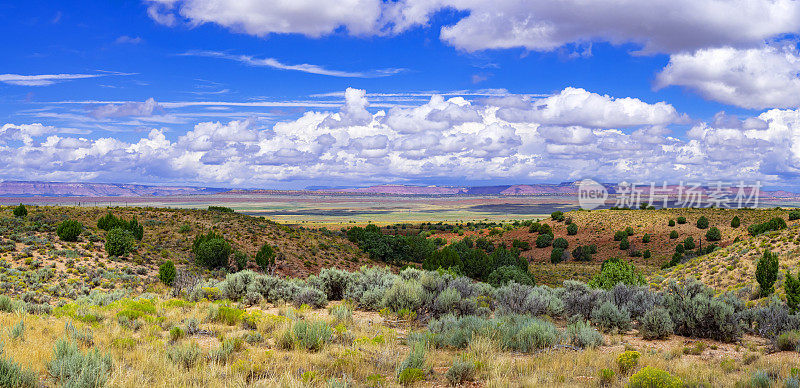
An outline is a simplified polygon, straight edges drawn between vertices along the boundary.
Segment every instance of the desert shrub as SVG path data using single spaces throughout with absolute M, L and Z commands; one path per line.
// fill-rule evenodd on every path
M 642 243 L 649 243 L 651 239 L 651 235 L 649 233 L 645 233 L 642 237 Z
M 626 374 L 634 370 L 638 365 L 638 361 L 640 357 L 640 353 L 637 351 L 625 351 L 617 357 L 616 361 L 618 368 L 622 374 Z
M 795 330 L 782 333 L 776 337 L 775 344 L 777 349 L 783 351 L 800 351 L 800 331 Z
M 223 305 L 218 305 L 212 304 L 209 309 L 208 318 L 215 322 L 222 323 L 226 324 L 230 326 L 234 326 L 238 324 L 241 320 L 241 318 L 245 311 L 237 308 Z
M 560 291 L 562 300 L 564 304 L 564 316 L 571 317 L 578 315 L 585 319 L 589 319 L 592 311 L 597 304 L 599 304 L 600 300 L 605 298 L 605 292 L 597 289 L 593 289 L 581 282 L 572 280 L 563 281 L 563 287 Z
M 221 363 L 225 363 L 236 352 L 241 350 L 244 346 L 244 342 L 242 338 L 228 338 L 223 340 L 221 344 L 216 348 L 210 351 L 208 356 L 209 360 L 214 362 Z
M 585 321 L 581 320 L 577 320 L 566 327 L 564 334 L 567 342 L 574 346 L 581 348 L 593 348 L 603 344 L 603 336 L 593 328 Z
M 13 209 L 13 213 L 14 217 L 19 218 L 21 218 L 27 216 L 28 212 L 26 208 L 21 202 L 18 206 Z
M 562 261 L 563 259 L 564 253 L 564 249 L 560 248 L 554 248 L 551 252 L 550 259 L 551 263 L 556 264 Z
M 685 224 L 687 222 L 685 217 L 681 216 L 678 216 L 676 220 L 678 224 Z
M 107 214 L 99 219 L 97 223 L 98 228 L 103 230 L 110 231 L 115 228 L 121 228 L 130 232 L 132 237 L 140 241 L 143 237 L 143 226 L 139 224 L 135 217 L 129 222 L 115 216 L 110 211 Z
M 255 261 L 258 266 L 264 271 L 271 269 L 275 264 L 275 259 L 276 255 L 273 247 L 266 243 L 264 243 L 260 248 L 255 257 Z
M 347 323 L 352 321 L 353 309 L 345 303 L 346 304 L 337 305 L 329 308 L 329 313 L 334 319 L 338 323 Z
M 549 287 L 543 286 L 532 287 L 527 294 L 522 305 L 523 309 L 520 313 L 525 312 L 536 316 L 541 315 L 547 315 L 553 317 L 562 315 L 564 310 L 564 302 L 557 296 L 557 291 Z M 511 310 L 509 307 L 507 310 Z
M 227 275 L 225 281 L 221 282 L 218 286 L 226 298 L 235 301 L 237 301 L 244 297 L 247 291 L 248 287 L 258 275 L 254 271 L 246 270 Z
M 307 287 L 302 287 L 297 290 L 294 295 L 292 299 L 292 303 L 297 307 L 304 305 L 308 305 L 314 308 L 321 308 L 327 305 L 328 301 L 324 293 L 318 289 Z
M 419 282 L 413 280 L 409 281 L 397 280 L 392 287 L 388 289 L 384 297 L 384 306 L 392 311 L 397 312 L 404 309 L 411 311 L 418 311 L 424 302 L 424 291 Z
M 668 226 L 673 227 L 675 226 L 675 221 L 671 219 L 668 222 Z
M 767 372 L 763 370 L 756 370 L 751 374 L 750 379 L 747 385 L 748 387 L 757 388 L 769 388 L 773 386 L 772 381 L 773 380 Z
M 293 325 L 292 332 L 295 344 L 303 349 L 311 351 L 319 351 L 328 343 L 332 340 L 332 329 L 325 321 L 310 321 L 302 320 L 297 322 Z
M 663 307 L 657 307 L 647 312 L 640 323 L 639 331 L 643 338 L 647 340 L 660 339 L 666 339 L 673 333 L 673 323 L 668 312 Z
M 159 268 L 159 279 L 164 285 L 171 286 L 175 278 L 176 274 L 176 270 L 174 264 L 171 260 L 166 260 Z
M 408 355 L 399 366 L 397 371 L 398 375 L 398 379 L 405 371 L 415 369 L 419 371 L 422 371 L 426 369 L 427 345 L 424 341 L 416 341 L 410 345 L 410 351 Z M 417 379 L 410 382 L 417 381 Z
M 738 228 L 740 225 L 740 220 L 738 216 L 734 216 L 732 220 L 731 221 L 730 226 L 734 228 Z
M 754 236 L 770 231 L 774 231 L 786 228 L 786 223 L 781 217 L 775 217 L 763 223 L 753 224 L 748 227 L 748 233 L 753 236 Z
M 596 252 L 596 246 L 592 245 L 582 246 L 578 245 L 571 253 L 573 258 L 578 261 L 591 261 L 593 252 Z
M 674 230 L 670 232 L 669 237 L 671 239 L 677 239 L 678 237 L 678 232 Z
M 625 238 L 620 241 L 619 248 L 621 250 L 626 250 L 630 248 L 630 243 L 626 236 Z
M 80 222 L 73 220 L 65 220 L 57 226 L 56 232 L 59 238 L 63 241 L 77 241 L 77 238 L 83 230 L 83 226 Z
M 628 237 L 628 233 L 627 235 L 626 231 L 616 231 L 614 235 L 614 241 L 620 241 Z
M 777 254 L 765 250 L 761 258 L 758 260 L 756 268 L 756 279 L 759 285 L 760 295 L 765 296 L 770 295 L 774 290 L 774 284 L 777 279 L 778 267 L 779 263 Z
M 11 359 L 3 357 L 3 351 L 0 347 L 0 387 L 17 388 L 34 388 L 39 386 L 38 378 L 36 372 L 22 367 Z
M 656 387 L 673 388 L 678 388 L 683 387 L 682 381 L 667 372 L 647 365 L 629 378 L 628 388 L 652 388 Z
M 594 288 L 611 289 L 619 283 L 631 285 L 639 285 L 646 284 L 643 275 L 636 269 L 634 265 L 619 259 L 613 258 L 603 262 L 600 273 L 594 276 L 589 282 L 589 286 Z
M 561 336 L 557 329 L 552 323 L 540 320 L 531 320 L 520 326 L 514 335 L 515 337 L 509 342 L 505 344 L 514 350 L 524 352 L 531 352 L 535 350 L 550 347 L 556 344 L 559 340 Z
M 509 282 L 500 287 L 496 288 L 493 296 L 499 313 L 508 314 L 523 314 L 527 312 L 525 305 L 526 300 L 533 291 L 535 287 L 516 282 Z
M 693 239 L 694 238 L 690 236 L 685 239 L 683 245 L 685 250 L 690 250 L 695 249 L 696 245 Z
M 564 213 L 560 211 L 556 211 L 551 213 L 551 219 L 555 221 L 564 221 L 565 219 Z
M 641 286 L 629 285 L 622 283 L 618 283 L 610 292 L 610 299 L 617 307 L 627 309 L 630 313 L 632 318 L 637 320 L 644 316 L 645 313 L 661 303 L 661 297 L 657 293 L 653 292 L 646 286 Z
M 499 316 L 492 318 L 483 318 L 475 316 L 468 316 L 456 317 L 452 315 L 447 315 L 438 319 L 432 319 L 428 325 L 428 331 L 434 344 L 440 348 L 453 348 L 462 349 L 466 347 L 473 338 L 483 337 L 495 340 L 502 349 L 511 351 L 530 352 L 555 345 L 562 336 L 552 323 L 528 316 L 515 315 Z
M 188 369 L 192 368 L 196 364 L 200 357 L 201 353 L 201 349 L 197 343 L 193 342 L 187 345 L 180 345 L 168 347 L 166 351 L 167 358 L 171 361 Z
M 14 308 L 14 301 L 9 297 L 5 295 L 0 295 L 0 311 L 5 312 L 13 312 Z
M 233 261 L 235 265 L 236 271 L 241 271 L 246 269 L 247 267 L 248 258 L 246 254 L 238 250 L 234 252 L 233 257 Z
M 522 284 L 532 285 L 535 283 L 532 275 L 523 271 L 518 266 L 507 265 L 509 266 L 503 266 L 496 269 L 491 273 L 487 279 L 488 283 L 496 287 L 504 285 L 510 282 L 514 282 Z
M 349 284 L 354 279 L 354 274 L 347 271 L 339 270 L 331 268 L 326 268 L 321 270 L 318 277 L 321 284 L 321 288 L 329 300 L 341 300 L 344 296 L 344 294 Z
M 118 227 L 115 227 L 108 232 L 106 237 L 105 248 L 106 251 L 109 256 L 125 256 L 133 249 L 133 236 L 129 230 Z
M 541 224 L 538 228 L 537 233 L 538 231 L 538 234 L 542 235 L 546 234 L 553 235 L 552 229 L 549 224 Z
M 696 227 L 700 229 L 704 229 L 708 228 L 709 224 L 708 218 L 704 216 L 700 216 L 696 222 Z
M 466 382 L 474 380 L 476 372 L 475 363 L 467 360 L 459 359 L 455 359 L 450 367 L 445 374 L 445 376 L 449 384 L 453 386 L 459 385 Z
M 664 294 L 664 306 L 670 314 L 674 325 L 674 332 L 679 335 L 702 338 L 710 338 L 725 342 L 734 342 L 742 335 L 742 328 L 736 315 L 736 306 L 723 296 L 715 297 L 715 292 L 695 279 L 689 278 L 679 285 L 675 282 L 671 282 Z
M 537 238 L 535 243 L 537 248 L 542 248 L 547 247 L 551 245 L 553 241 L 553 235 L 549 234 L 540 234 Z
M 630 329 L 631 323 L 631 319 L 630 314 L 627 309 L 623 308 L 621 309 L 611 302 L 604 302 L 592 310 L 591 317 L 592 322 L 600 327 L 603 331 L 609 331 L 613 329 L 617 329 L 621 331 L 626 331 Z
M 647 249 L 642 252 L 642 257 L 645 259 L 649 259 L 652 255 L 650 250 L 648 249 Z
M 677 244 L 675 248 L 675 253 L 677 254 L 681 254 L 681 255 L 685 253 L 685 245 L 682 243 L 678 244 Z
M 578 232 L 578 228 L 576 224 L 572 223 L 571 223 L 567 226 L 566 230 L 568 235 L 576 235 Z
M 387 268 L 377 267 L 370 267 L 362 269 L 354 274 L 353 280 L 349 283 L 345 293 L 345 299 L 350 301 L 358 306 L 368 310 L 378 310 L 383 308 L 383 298 L 384 294 L 394 283 L 398 276 L 390 272 Z
M 88 388 L 101 387 L 106 383 L 108 373 L 112 367 L 112 360 L 110 355 L 106 354 L 101 354 L 99 350 L 95 349 L 94 351 L 88 350 L 84 352 L 74 343 L 60 338 L 55 344 L 53 358 L 47 365 L 48 372 L 61 386 L 74 387 L 84 387 Z
M 796 276 L 793 276 L 788 269 L 785 274 L 785 278 L 784 289 L 786 294 L 787 304 L 792 312 L 797 312 L 800 307 L 800 270 Z
M 772 297 L 767 305 L 752 308 L 742 311 L 743 307 L 738 306 L 737 310 L 741 311 L 740 317 L 750 331 L 762 337 L 773 338 L 785 331 L 796 330 L 800 329 L 800 315 L 791 315 L 787 306 L 776 297 Z
M 706 235 L 706 239 L 709 241 L 719 241 L 721 238 L 721 231 L 716 227 L 712 227 L 707 231 Z
M 789 211 L 788 218 L 791 221 L 800 219 L 800 210 L 796 210 Z
M 192 252 L 195 256 L 195 262 L 200 265 L 210 269 L 214 269 L 227 267 L 229 263 L 228 261 L 229 257 L 232 252 L 232 246 L 220 235 L 212 231 L 205 235 L 197 235 L 192 246 Z

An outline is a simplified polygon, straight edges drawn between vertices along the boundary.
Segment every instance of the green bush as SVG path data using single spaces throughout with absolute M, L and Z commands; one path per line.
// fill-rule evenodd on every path
M 670 232 L 669 237 L 671 239 L 677 239 L 678 237 L 678 232 L 674 230 Z
M 452 364 L 445 374 L 446 379 L 450 385 L 454 386 L 462 384 L 466 382 L 474 380 L 476 370 L 475 363 L 470 361 L 465 360 L 455 359 Z
M 534 285 L 535 283 L 532 275 L 523 271 L 518 267 L 509 265 L 496 268 L 488 277 L 487 282 L 493 286 L 499 287 L 513 281 L 520 284 L 530 285 Z
M 578 228 L 576 224 L 574 223 L 570 223 L 566 228 L 568 236 L 569 235 L 576 235 L 578 232 Z
M 614 241 L 620 241 L 628 237 L 628 233 L 627 235 L 626 231 L 616 231 L 614 235 Z
M 398 312 L 404 309 L 411 311 L 416 311 L 423 305 L 424 291 L 420 283 L 414 280 L 403 281 L 398 279 L 386 292 L 384 298 L 384 306 L 394 312 Z
M 786 223 L 781 217 L 775 217 L 764 223 L 753 224 L 748 227 L 748 233 L 753 236 L 754 236 L 770 231 L 775 231 L 786 228 Z
M 651 251 L 648 249 L 647 249 L 642 252 L 642 257 L 645 259 L 649 259 L 651 256 Z
M 14 217 L 21 218 L 27 216 L 28 212 L 26 208 L 21 202 L 18 206 L 13 209 L 13 213 Z
M 208 211 L 226 213 L 234 213 L 234 211 L 232 208 L 220 206 L 215 206 L 211 205 L 213 206 L 208 206 Z
M 550 259 L 551 263 L 556 264 L 562 261 L 563 261 L 564 249 L 558 248 L 554 248 L 551 252 Z
M 59 238 L 63 241 L 70 241 L 72 242 L 77 241 L 77 238 L 83 230 L 83 226 L 80 222 L 73 220 L 66 220 L 58 225 L 56 232 Z
M 791 221 L 800 219 L 800 210 L 791 210 L 788 215 L 788 219 Z
M 786 294 L 787 304 L 792 312 L 797 312 L 800 308 L 800 272 L 795 276 L 792 275 L 790 271 L 787 270 L 786 272 L 784 288 Z
M 667 372 L 647 365 L 629 378 L 628 388 L 679 388 L 683 387 L 682 381 Z
M 651 235 L 647 233 L 645 233 L 642 237 L 642 243 L 649 243 L 651 239 Z
M 641 285 L 645 284 L 645 280 L 642 274 L 638 272 L 634 265 L 617 258 L 613 258 L 603 262 L 601 268 L 601 272 L 593 277 L 587 285 L 593 288 L 611 289 L 619 283 L 630 285 Z
M 556 211 L 551 213 L 551 219 L 555 221 L 564 221 L 565 219 L 564 213 L 560 211 Z
M 115 227 L 108 232 L 106 236 L 105 249 L 108 255 L 121 257 L 126 255 L 133 249 L 133 236 L 129 230 L 119 227 Z
M 557 238 L 552 242 L 552 246 L 555 248 L 559 248 L 563 250 L 567 249 L 569 245 L 566 239 L 559 237 L 561 238 Z
M 738 228 L 740 225 L 740 220 L 738 216 L 734 216 L 730 223 L 731 227 L 736 228 Z
M 416 382 L 425 380 L 425 372 L 420 369 L 416 368 L 406 368 L 401 371 L 398 375 L 398 383 L 405 386 L 413 385 Z
M 625 351 L 617 357 L 616 361 L 618 368 L 622 374 L 626 374 L 634 370 L 638 365 L 638 361 L 640 357 L 640 353 L 637 351 Z
M 696 248 L 696 245 L 693 239 L 694 238 L 690 236 L 685 239 L 683 245 L 685 250 L 691 250 Z
M 673 323 L 668 312 L 663 307 L 656 307 L 647 311 L 641 321 L 639 331 L 643 338 L 647 340 L 660 339 L 667 339 L 673 332 Z
M 677 244 L 675 248 L 675 253 L 683 255 L 685 251 L 685 246 L 682 242 L 681 244 Z
M 756 268 L 756 279 L 759 285 L 760 295 L 763 296 L 769 296 L 774 290 L 774 284 L 777 279 L 778 267 L 779 266 L 778 259 L 778 255 L 769 251 L 765 251 L 762 257 L 758 260 Z
M 274 249 L 270 244 L 264 243 L 260 248 L 255 257 L 255 262 L 264 272 L 274 267 L 276 254 Z
M 221 235 L 212 231 L 205 235 L 198 235 L 193 242 L 192 252 L 195 256 L 195 262 L 199 265 L 211 269 L 224 268 L 229 265 L 229 257 L 233 250 L 231 246 Z
M 47 365 L 48 372 L 56 381 L 60 386 L 71 387 L 82 387 L 91 388 L 104 386 L 107 379 L 107 375 L 110 371 L 112 367 L 112 360 L 110 355 L 106 354 L 101 354 L 99 350 L 89 351 L 81 351 L 76 344 L 60 338 L 55 344 L 53 358 Z
M 721 240 L 721 231 L 716 227 L 712 227 L 707 231 L 706 235 L 706 239 L 709 241 L 717 241 Z
M 627 237 L 620 241 L 619 248 L 621 250 L 626 250 L 630 248 L 630 243 Z
M 615 380 L 615 373 L 613 369 L 608 368 L 604 368 L 599 371 L 599 381 L 601 387 L 608 387 L 612 386 Z
M 527 251 L 531 249 L 531 246 L 529 242 L 520 240 L 515 238 L 512 242 L 512 247 L 520 250 L 521 251 Z
M 708 228 L 709 224 L 709 223 L 708 219 L 704 216 L 700 216 L 696 223 L 697 228 L 701 229 L 705 229 Z
M 800 351 L 800 331 L 795 330 L 782 333 L 776 338 L 775 342 L 776 348 L 782 351 Z
M 687 222 L 685 217 L 681 216 L 679 217 L 677 217 L 677 223 L 680 224 L 685 224 Z
M 738 317 L 737 310 L 742 308 L 724 296 L 715 296 L 715 291 L 692 278 L 687 278 L 681 283 L 671 282 L 664 293 L 664 306 L 672 319 L 675 334 L 690 337 L 709 338 L 725 342 L 733 342 L 739 339 L 742 333 L 742 328 Z
M 142 240 L 143 236 L 143 226 L 139 224 L 135 217 L 129 222 L 115 216 L 110 211 L 107 214 L 99 219 L 97 223 L 97 228 L 104 230 L 109 231 L 115 228 L 121 228 L 129 231 L 134 238 L 138 241 Z
M 669 220 L 668 225 L 668 226 L 673 227 L 675 226 L 675 221 L 673 220 Z
M 175 278 L 176 274 L 176 270 L 174 264 L 171 260 L 167 260 L 160 266 L 159 271 L 159 279 L 164 285 L 171 286 Z
M 543 248 L 547 247 L 551 245 L 553 241 L 553 235 L 549 234 L 540 234 L 537 238 L 535 243 L 537 248 Z

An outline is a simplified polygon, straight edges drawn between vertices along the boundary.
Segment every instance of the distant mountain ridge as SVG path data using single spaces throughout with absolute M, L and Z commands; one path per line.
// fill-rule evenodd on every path
M 131 184 L 97 183 L 44 182 L 30 181 L 1 181 L 0 186 L 0 197 L 125 197 L 156 196 L 213 194 L 229 191 L 229 189 L 182 186 L 155 186 Z

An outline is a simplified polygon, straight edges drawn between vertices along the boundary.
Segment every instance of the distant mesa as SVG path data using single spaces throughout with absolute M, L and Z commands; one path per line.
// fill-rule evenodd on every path
M 228 191 L 228 189 L 182 186 L 154 186 L 131 184 L 93 183 L 47 182 L 27 181 L 1 181 L 0 186 L 0 197 L 123 197 L 161 196 L 182 195 L 192 195 L 213 194 Z

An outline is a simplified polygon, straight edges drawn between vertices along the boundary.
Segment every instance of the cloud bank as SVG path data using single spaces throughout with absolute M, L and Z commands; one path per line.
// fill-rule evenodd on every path
M 670 125 L 688 123 L 686 116 L 667 103 L 649 103 L 636 99 L 610 97 L 571 87 L 549 97 L 509 96 L 486 101 L 434 95 L 424 104 L 375 111 L 363 90 L 345 90 L 345 101 L 338 111 L 307 111 L 295 120 L 266 125 L 255 119 L 199 122 L 183 135 L 168 139 L 168 130 L 153 127 L 145 137 L 128 141 L 110 137 L 92 138 L 60 134 L 58 129 L 40 124 L 5 124 L 0 131 L 0 161 L 4 166 L 3 179 L 25 179 L 126 181 L 134 175 L 143 183 L 175 182 L 242 187 L 301 187 L 312 183 L 364 184 L 394 182 L 504 180 L 522 182 L 548 181 L 555 182 L 590 177 L 609 181 L 662 180 L 760 179 L 766 183 L 800 184 L 800 110 L 774 109 L 753 117 L 741 119 L 720 114 L 710 122 L 694 123 L 683 140 L 670 135 Z M 117 106 L 106 114 L 126 114 L 129 107 Z

